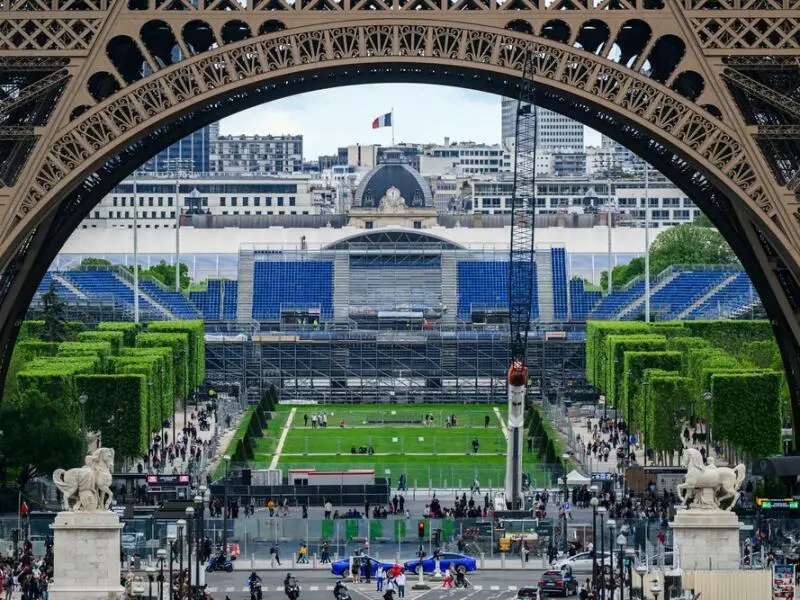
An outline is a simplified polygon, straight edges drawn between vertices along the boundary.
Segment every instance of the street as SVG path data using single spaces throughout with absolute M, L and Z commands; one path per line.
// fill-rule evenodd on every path
M 417 576 L 409 575 L 406 587 L 406 600 L 416 600 L 424 597 L 427 600 L 508 600 L 516 597 L 517 588 L 528 586 L 535 586 L 542 570 L 516 571 L 485 570 L 467 575 L 472 585 L 469 589 L 442 589 L 440 580 L 425 577 L 425 583 L 431 586 L 431 590 L 412 590 L 417 581 Z M 231 573 L 210 573 L 206 575 L 207 589 L 215 600 L 223 600 L 227 594 L 232 600 L 241 600 L 249 597 L 246 581 L 249 571 L 235 571 Z M 333 587 L 338 578 L 326 571 L 309 571 L 295 572 L 301 588 L 301 600 L 331 600 Z M 283 594 L 283 579 L 289 570 L 288 566 L 286 571 L 258 572 L 263 579 L 262 590 L 266 598 Z M 382 593 L 376 590 L 375 579 L 371 584 L 347 584 L 354 600 L 382 600 Z

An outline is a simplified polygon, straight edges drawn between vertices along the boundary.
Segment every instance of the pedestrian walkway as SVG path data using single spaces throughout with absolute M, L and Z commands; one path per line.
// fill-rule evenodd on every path
M 269 467 L 271 470 L 277 468 L 281 453 L 295 417 L 297 411 L 297 407 L 293 407 L 290 412 L 283 427 L 279 440 Z

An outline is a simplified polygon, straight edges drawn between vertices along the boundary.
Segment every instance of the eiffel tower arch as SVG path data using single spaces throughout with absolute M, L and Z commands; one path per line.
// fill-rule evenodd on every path
M 718 226 L 751 275 L 773 324 L 789 376 L 796 422 L 800 422 L 800 0 L 366 0 L 0 0 L 0 363 L 4 373 L 21 319 L 46 268 L 79 222 L 102 197 L 144 160 L 193 130 L 248 107 L 294 94 L 337 86 L 382 82 L 437 83 L 515 96 L 526 52 L 534 52 L 539 104 L 577 119 L 632 149 L 676 183 Z M 330 106 L 332 118 L 349 107 Z

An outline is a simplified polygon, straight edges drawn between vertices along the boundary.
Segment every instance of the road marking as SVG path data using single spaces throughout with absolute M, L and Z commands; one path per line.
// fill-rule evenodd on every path
M 509 433 L 504 420 L 498 407 L 494 407 L 493 410 L 500 424 L 502 432 L 506 440 L 508 440 Z
M 493 591 L 498 591 L 500 588 L 500 586 L 496 585 L 492 585 L 491 587 L 490 585 L 490 590 Z
M 334 586 L 326 586 L 326 591 L 332 591 L 334 588 Z
M 481 591 L 483 590 L 483 586 L 481 585 L 477 585 L 475 586 L 474 587 L 475 591 Z
M 279 461 L 282 450 L 289 432 L 297 410 L 297 408 L 293 406 L 288 416 L 280 437 L 270 464 L 270 469 L 276 469 Z
M 513 585 L 509 585 L 508 588 L 509 591 L 515 591 L 519 588 L 517 586 Z
M 319 587 L 317 586 L 310 586 L 309 589 L 309 591 L 318 591 L 319 589 Z
M 225 588 L 225 592 L 233 592 L 235 591 L 235 587 L 231 586 Z

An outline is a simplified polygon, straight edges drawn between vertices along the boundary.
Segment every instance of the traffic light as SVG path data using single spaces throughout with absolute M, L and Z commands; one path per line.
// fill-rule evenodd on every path
M 425 521 L 419 521 L 418 524 L 418 536 L 421 541 L 425 538 Z

